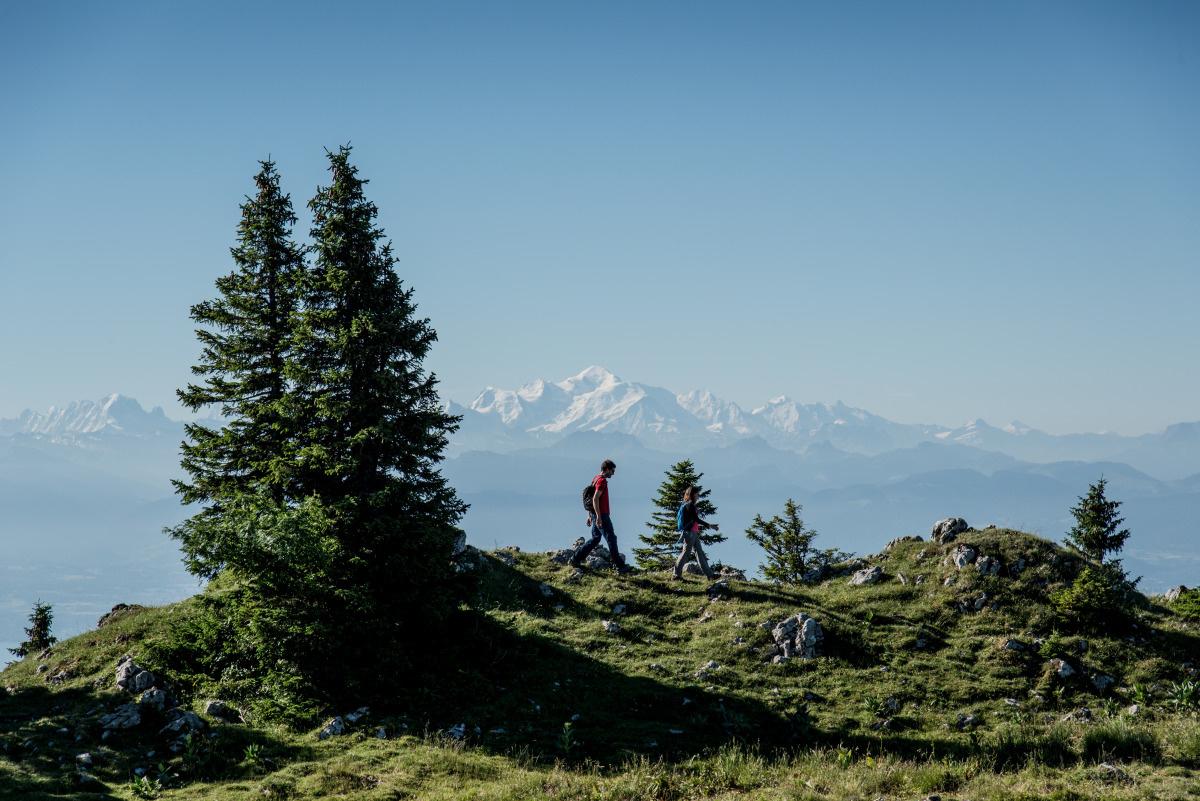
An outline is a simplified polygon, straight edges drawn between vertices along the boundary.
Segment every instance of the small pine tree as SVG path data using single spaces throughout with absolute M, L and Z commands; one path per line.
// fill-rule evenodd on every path
M 766 521 L 758 514 L 745 534 L 749 539 L 763 548 L 766 553 L 766 562 L 760 565 L 760 570 L 766 579 L 782 584 L 800 584 L 806 572 L 814 567 L 812 563 L 817 553 L 811 545 L 818 532 L 806 528 L 800 516 L 801 507 L 789 498 L 786 502 L 783 516 L 777 515 Z
M 1078 503 L 1070 510 L 1077 523 L 1067 535 L 1067 541 L 1089 558 L 1098 563 L 1103 563 L 1107 555 L 1120 551 L 1130 535 L 1129 530 L 1119 528 L 1125 519 L 1119 516 L 1120 501 L 1109 501 L 1106 496 L 1106 479 L 1102 477 L 1090 486 L 1087 495 L 1078 498 Z
M 1130 581 L 1119 560 L 1112 560 L 1106 563 L 1086 564 L 1070 585 L 1051 594 L 1050 599 L 1064 626 L 1070 628 L 1111 630 L 1115 627 L 1126 624 L 1132 619 L 1131 610 L 1137 602 L 1136 586 L 1137 580 Z
M 684 460 L 675 464 L 668 470 L 653 502 L 655 510 L 647 524 L 649 531 L 639 537 L 645 547 L 635 548 L 634 552 L 640 567 L 647 570 L 666 569 L 673 565 L 680 551 L 679 536 L 677 529 L 677 514 L 685 489 L 693 485 L 698 488 L 697 510 L 701 518 L 708 520 L 717 513 L 717 508 L 709 501 L 710 490 L 704 489 L 699 482 L 704 474 L 697 472 L 692 461 Z M 701 544 L 707 546 L 725 541 L 725 536 L 708 529 L 699 533 Z
M 9 649 L 12 654 L 19 657 L 24 657 L 30 654 L 39 653 L 54 644 L 57 640 L 51 633 L 53 618 L 52 606 L 37 600 L 29 618 L 30 625 L 25 630 L 27 640 L 20 644 L 17 648 Z

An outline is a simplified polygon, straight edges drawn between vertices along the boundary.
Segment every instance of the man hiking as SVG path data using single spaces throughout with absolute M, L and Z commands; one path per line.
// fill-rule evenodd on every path
M 591 505 L 589 517 L 591 528 L 591 538 L 576 551 L 569 563 L 574 567 L 581 567 L 584 561 L 590 553 L 599 543 L 602 536 L 606 539 L 611 561 L 615 569 L 620 573 L 628 572 L 629 568 L 624 564 L 619 551 L 610 515 L 610 501 L 607 481 L 615 474 L 616 466 L 612 460 L 606 458 L 601 465 L 600 472 L 593 480 L 591 487 Z
M 677 515 L 677 527 L 683 547 L 682 551 L 674 567 L 674 579 L 682 579 L 682 571 L 685 564 L 694 556 L 705 576 L 711 580 L 714 576 L 710 569 L 700 541 L 700 532 L 708 527 L 718 531 L 720 526 L 706 522 L 700 517 L 697 505 L 699 490 L 695 485 L 686 487 Z

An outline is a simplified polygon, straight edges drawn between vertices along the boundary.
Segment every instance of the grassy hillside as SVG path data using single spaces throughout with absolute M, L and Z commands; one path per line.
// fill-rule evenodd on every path
M 182 704 L 198 712 L 228 686 L 184 674 L 163 661 L 199 601 L 128 612 L 104 626 L 9 667 L 0 676 L 0 798 L 153 797 L 175 798 L 553 798 L 557 799 L 810 798 L 1200 798 L 1200 725 L 1194 663 L 1200 660 L 1200 625 L 1154 602 L 1137 612 L 1136 628 L 1085 633 L 1058 630 L 1047 599 L 1077 568 L 1072 558 L 1051 543 L 1015 531 L 970 531 L 948 546 L 907 540 L 868 560 L 884 571 L 876 585 L 850 586 L 845 575 L 793 590 L 736 580 L 710 594 L 706 580 L 671 581 L 662 574 L 575 573 L 544 555 L 503 551 L 482 555 L 477 598 L 463 610 L 447 643 L 430 644 L 428 659 L 439 680 L 374 709 L 340 736 L 325 738 L 255 722 L 246 703 L 247 724 L 209 723 L 176 754 L 167 749 L 151 712 L 142 726 L 101 739 L 100 717 L 132 698 L 113 684 L 116 662 L 124 653 L 165 677 Z M 819 620 L 823 631 L 818 658 L 771 663 L 772 627 L 799 612 Z M 961 542 L 999 561 L 998 575 L 947 562 Z M 79 787 L 77 754 L 91 753 L 91 788 Z

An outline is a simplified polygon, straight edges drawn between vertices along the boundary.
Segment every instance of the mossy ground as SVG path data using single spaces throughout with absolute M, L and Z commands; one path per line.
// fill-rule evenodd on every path
M 452 638 L 428 650 L 436 681 L 398 697 L 350 735 L 329 740 L 268 725 L 214 725 L 215 736 L 182 755 L 167 755 L 150 730 L 99 743 L 98 715 L 128 699 L 113 687 L 113 665 L 126 651 L 141 659 L 160 652 L 198 606 L 196 600 L 129 613 L 104 627 L 56 646 L 50 658 L 28 658 L 0 674 L 8 692 L 0 698 L 0 798 L 73 798 L 74 755 L 87 750 L 104 758 L 93 770 L 111 797 L 132 798 L 135 768 L 163 778 L 164 798 L 318 797 L 455 799 L 914 798 L 1200 798 L 1200 721 L 1195 711 L 1166 704 L 1168 687 L 1189 677 L 1190 663 L 1200 661 L 1200 624 L 1148 603 L 1132 630 L 1086 633 L 1058 631 L 1047 598 L 1073 571 L 1072 559 L 1053 544 L 1018 532 L 989 528 L 959 538 L 1006 565 L 1000 577 L 946 565 L 952 547 L 906 540 L 871 560 L 886 572 L 880 585 L 852 588 L 843 577 L 795 589 L 733 580 L 730 597 L 709 601 L 703 580 L 670 581 L 666 575 L 590 573 L 578 580 L 543 554 L 486 554 L 477 595 L 457 620 Z M 818 618 L 825 629 L 823 657 L 769 665 L 765 624 L 799 612 Z M 197 708 L 221 688 L 179 676 Z M 1064 657 L 1077 671 L 1064 682 L 1046 668 L 1049 657 Z M 1114 687 L 1099 693 L 1090 680 L 1097 673 L 1115 677 Z M 1092 722 L 1063 722 L 1061 718 L 1086 705 Z M 444 731 L 464 723 L 466 741 L 451 741 Z M 980 720 L 970 732 L 955 725 L 964 713 Z M 1030 646 L 1022 652 L 1001 647 L 1011 637 Z M 59 685 L 46 680 L 63 668 L 71 677 Z M 621 631 L 606 633 L 602 620 L 616 621 Z M 1009 570 L 1023 558 L 1027 567 L 1014 577 Z M 1142 707 L 1135 717 L 1123 710 L 1134 701 Z M 710 659 L 720 666 L 696 675 Z M 381 725 L 389 739 L 372 736 Z

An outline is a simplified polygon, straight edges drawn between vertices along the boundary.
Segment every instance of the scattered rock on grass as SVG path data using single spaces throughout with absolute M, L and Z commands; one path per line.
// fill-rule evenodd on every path
M 614 621 L 606 620 L 602 620 L 601 622 L 603 630 L 607 633 L 612 634 L 618 634 L 621 630 L 620 625 Z
M 997 558 L 989 556 L 980 556 L 976 562 L 976 568 L 978 572 L 984 575 L 994 576 L 999 574 L 1001 567 L 1001 563 Z
M 214 699 L 207 702 L 204 708 L 205 715 L 227 722 L 234 723 L 239 723 L 243 722 L 243 718 L 239 710 L 219 699 Z
M 1091 722 L 1093 717 L 1091 710 L 1087 707 L 1080 707 L 1061 718 L 1061 722 L 1067 722 L 1084 723 Z
M 1074 675 L 1075 671 L 1073 667 L 1067 662 L 1060 658 L 1050 659 L 1048 664 L 1054 675 L 1061 679 L 1066 679 Z
M 883 573 L 882 568 L 877 565 L 863 568 L 854 573 L 847 583 L 852 586 L 872 585 L 878 583 L 883 577 Z
M 706 589 L 706 594 L 709 599 L 713 600 L 725 598 L 726 599 L 732 596 L 732 591 L 727 579 L 721 579 L 709 585 Z
M 335 716 L 324 725 L 318 732 L 318 738 L 323 740 L 335 736 L 339 736 L 345 734 L 347 729 L 344 719 L 340 716 Z

